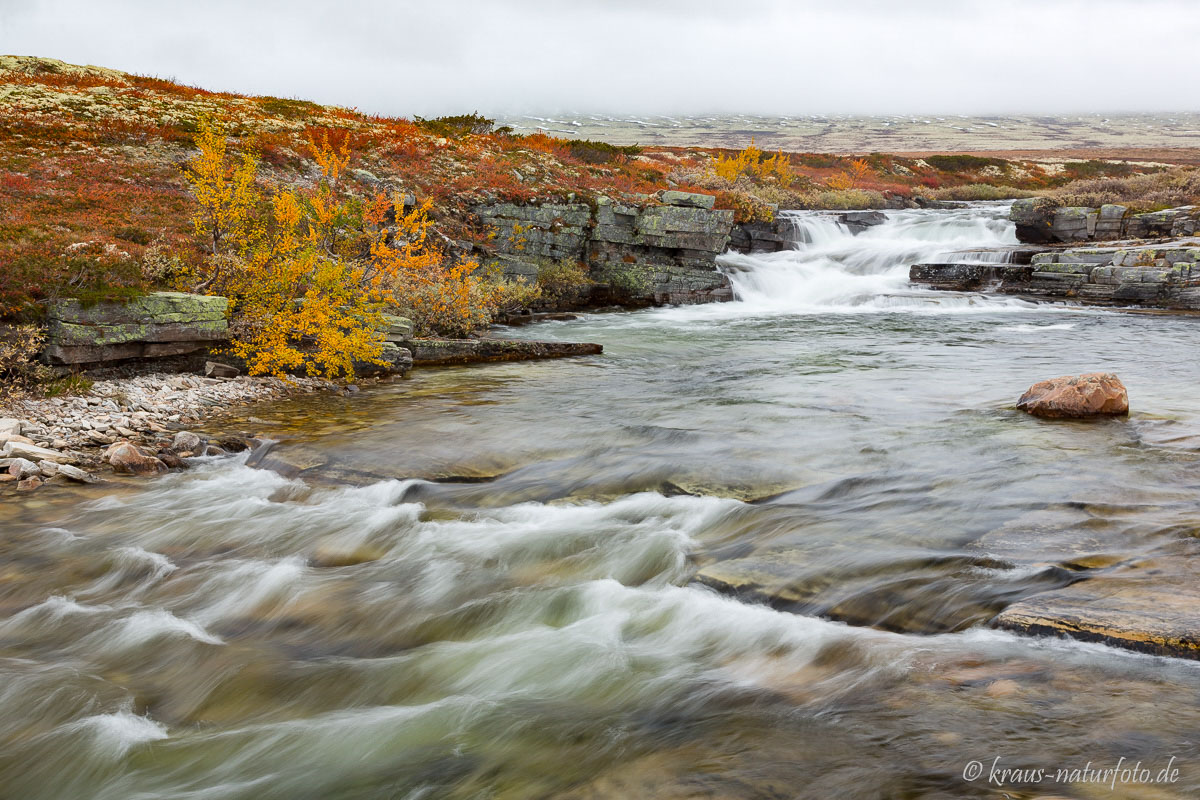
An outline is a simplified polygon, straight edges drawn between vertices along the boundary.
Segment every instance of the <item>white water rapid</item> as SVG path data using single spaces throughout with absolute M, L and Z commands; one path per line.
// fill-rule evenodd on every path
M 744 254 L 730 253 L 720 257 L 721 268 L 729 276 L 742 311 L 773 313 L 817 313 L 903 311 L 932 312 L 1023 310 L 1031 305 L 1014 299 L 921 290 L 908 285 L 908 268 L 915 263 L 944 261 L 1004 263 L 1017 243 L 1013 224 L 1007 220 L 1008 204 L 973 204 L 958 210 L 906 210 L 885 212 L 888 220 L 856 234 L 838 220 L 837 213 L 796 211 L 784 213 L 794 226 L 794 249 L 776 253 Z

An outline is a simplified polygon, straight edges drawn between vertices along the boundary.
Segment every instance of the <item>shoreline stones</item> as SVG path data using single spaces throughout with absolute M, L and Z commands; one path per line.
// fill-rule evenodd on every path
M 239 377 L 220 379 L 195 375 L 160 373 L 95 382 L 87 395 L 21 400 L 4 410 L 0 423 L 0 484 L 9 483 L 23 489 L 33 489 L 45 483 L 95 483 L 100 479 L 89 471 L 107 462 L 101 455 L 124 443 L 116 463 L 109 463 L 114 472 L 148 475 L 185 467 L 184 458 L 218 454 L 245 449 L 245 443 L 223 438 L 217 446 L 209 444 L 202 436 L 180 429 L 232 407 L 296 394 L 330 389 L 333 385 L 319 379 L 299 377 L 287 382 L 275 378 Z
M 1057 419 L 1102 416 L 1123 416 L 1129 413 L 1127 390 L 1118 377 L 1111 373 L 1090 373 L 1078 376 L 1066 376 L 1038 382 L 1023 394 L 1017 403 L 1017 408 L 1034 416 Z

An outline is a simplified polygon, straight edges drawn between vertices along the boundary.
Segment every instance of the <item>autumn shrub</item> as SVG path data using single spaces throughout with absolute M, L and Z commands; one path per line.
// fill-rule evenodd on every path
M 459 138 L 469 135 L 479 135 L 491 133 L 510 133 L 512 129 L 506 127 L 499 129 L 495 129 L 495 120 L 483 116 L 475 112 L 470 114 L 446 116 L 429 119 L 414 116 L 414 122 L 421 128 L 437 136 L 453 139 Z
M 790 160 L 781 151 L 769 156 L 756 147 L 752 138 L 750 145 L 741 151 L 730 156 L 719 154 L 713 164 L 713 170 L 716 175 L 730 182 L 736 182 L 741 175 L 763 182 L 774 182 L 786 187 L 795 179 L 795 174 L 790 165 Z
M 1008 186 L 997 186 L 989 184 L 974 183 L 957 186 L 937 188 L 927 194 L 934 200 L 960 201 L 986 201 L 1011 199 L 1034 196 L 1035 192 Z
M 51 370 L 38 361 L 38 355 L 44 342 L 44 333 L 38 326 L 26 325 L 0 327 L 0 403 L 10 402 L 21 394 L 36 390 L 52 378 Z
M 321 176 L 315 187 L 262 194 L 255 182 L 256 162 L 248 153 L 235 160 L 227 153 L 224 131 L 211 120 L 201 119 L 196 142 L 201 151 L 185 172 L 199 206 L 195 219 L 196 232 L 210 255 L 196 270 L 192 288 L 227 295 L 234 311 L 232 351 L 247 362 L 251 374 L 284 375 L 299 371 L 332 379 L 354 376 L 356 363 L 381 363 L 383 315 L 392 300 L 391 283 L 397 269 L 406 265 L 406 248 L 385 243 L 390 231 L 382 225 L 386 208 L 396 208 L 396 223 L 414 225 L 423 236 L 425 207 L 406 214 L 382 197 L 377 198 L 368 221 L 361 201 L 341 194 L 339 181 L 350 159 L 347 141 L 309 140 Z M 382 264 L 365 256 L 376 254 L 376 246 L 387 247 L 391 260 Z M 422 263 L 430 257 L 420 253 Z
M 1005 170 L 1010 167 L 1010 163 L 1004 159 L 991 157 L 982 157 L 965 154 L 958 154 L 954 155 L 938 155 L 926 156 L 923 160 L 928 164 L 938 170 L 955 173 L 980 171 L 990 166 Z
M 850 188 L 846 189 L 812 192 L 804 196 L 798 208 L 840 210 L 871 209 L 888 207 L 886 199 L 880 192 Z
M 291 120 L 307 120 L 322 112 L 322 106 L 310 101 L 295 99 L 290 99 L 271 97 L 263 97 L 258 99 L 259 106 L 265 114 Z
M 543 298 L 543 289 L 536 281 L 530 281 L 523 276 L 508 278 L 498 275 L 492 278 L 493 282 L 499 283 L 502 291 L 497 303 L 496 313 L 511 314 L 529 309 L 540 303 Z
M 1114 177 L 1125 177 L 1134 173 L 1134 166 L 1125 162 L 1113 162 L 1093 159 L 1082 161 L 1069 161 L 1063 164 L 1063 176 L 1071 180 L 1080 180 L 1093 178 Z
M 611 162 L 622 156 L 637 156 L 644 149 L 637 145 L 620 146 L 598 141 L 582 139 L 574 140 L 566 140 L 565 149 L 570 156 L 589 164 L 602 164 Z
M 715 208 L 734 210 L 734 223 L 772 222 L 775 217 L 775 208 L 750 192 L 734 190 L 717 192 Z
M 1149 211 L 1185 205 L 1200 204 L 1200 170 L 1192 167 L 1179 167 L 1159 172 L 1119 177 L 1109 177 L 1074 181 L 1052 191 L 1049 196 L 1066 206 L 1084 206 L 1097 207 L 1110 203 L 1123 204 L 1136 211 Z
M 0 316 L 15 318 L 35 318 L 42 314 L 45 304 L 66 297 L 78 298 L 86 305 L 107 301 L 118 301 L 138 296 L 146 291 L 147 285 L 137 262 L 114 248 L 94 243 L 80 243 L 85 246 L 58 253 L 27 252 L 18 255 L 0 270 Z
M 396 303 L 413 322 L 416 335 L 464 337 L 488 325 L 496 314 L 506 309 L 506 301 L 515 286 L 525 289 L 523 284 L 511 284 L 487 274 L 473 261 L 439 262 L 419 274 L 402 274 L 394 284 L 392 295 Z
M 542 300 L 550 306 L 557 307 L 577 301 L 592 284 L 587 272 L 587 267 L 579 261 L 564 259 L 556 261 L 546 260 L 539 263 L 536 283 L 540 291 Z

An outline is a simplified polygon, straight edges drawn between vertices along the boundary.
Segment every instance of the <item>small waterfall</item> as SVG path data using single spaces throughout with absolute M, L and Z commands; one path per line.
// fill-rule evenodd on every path
M 794 249 L 776 253 L 750 255 L 731 253 L 721 256 L 720 265 L 729 276 L 737 299 L 754 311 L 796 312 L 896 310 L 947 310 L 957 308 L 1000 308 L 1026 305 L 1013 300 L 917 290 L 908 284 L 908 268 L 914 263 L 936 261 L 1006 263 L 1011 256 L 1011 248 L 1018 243 L 1013 224 L 1007 220 L 1008 204 L 973 204 L 950 210 L 914 210 L 886 211 L 887 220 L 856 235 L 832 213 L 801 211 L 783 212 L 794 228 Z

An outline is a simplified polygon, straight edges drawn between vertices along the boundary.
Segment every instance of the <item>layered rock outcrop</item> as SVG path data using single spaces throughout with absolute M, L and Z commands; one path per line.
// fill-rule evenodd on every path
M 987 290 L 1039 300 L 1072 301 L 1087 305 L 1110 306 L 1136 306 L 1177 310 L 1200 310 L 1200 246 L 1189 241 L 1144 247 L 1090 248 L 1052 251 L 1034 254 L 1030 265 L 956 264 L 918 264 L 910 267 L 910 281 L 933 288 L 955 290 Z
M 534 278 L 544 262 L 565 260 L 585 263 L 594 285 L 583 301 L 589 304 L 612 302 L 634 305 L 697 303 L 733 299 L 728 281 L 716 268 L 716 258 L 730 241 L 734 212 L 714 209 L 712 195 L 665 191 L 659 198 L 661 205 L 627 205 L 601 197 L 592 205 L 583 203 L 531 205 L 504 203 L 477 207 L 476 215 L 494 230 L 495 259 L 507 276 Z
M 139 297 L 124 303 L 102 303 L 86 307 L 77 300 L 64 300 L 51 304 L 48 310 L 47 342 L 44 352 L 45 359 L 54 365 L 82 366 L 131 359 L 184 355 L 207 349 L 228 339 L 227 298 L 170 292 L 158 292 Z
M 1010 219 L 1016 224 L 1016 235 L 1020 241 L 1030 243 L 1065 243 L 1070 242 L 1191 236 L 1200 230 L 1200 208 L 1189 206 L 1139 214 L 1131 214 L 1126 206 L 1110 204 L 1099 207 L 1064 207 L 1051 198 L 1040 197 L 1015 200 L 1010 211 Z

